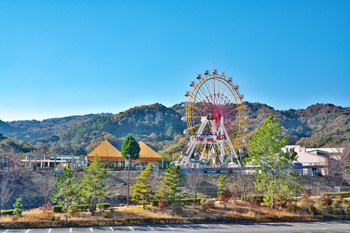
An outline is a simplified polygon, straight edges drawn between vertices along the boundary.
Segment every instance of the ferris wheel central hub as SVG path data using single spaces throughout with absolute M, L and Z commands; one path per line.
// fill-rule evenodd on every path
M 231 77 L 226 77 L 224 71 L 219 75 L 215 69 L 212 73 L 205 71 L 203 75 L 197 75 L 197 83 L 193 81 L 189 85 L 193 88 L 192 92 L 186 92 L 185 96 L 190 98 L 185 106 L 186 108 L 186 117 L 181 118 L 187 122 L 187 128 L 183 133 L 191 135 L 188 149 L 185 154 L 180 156 L 179 162 L 182 167 L 192 166 L 194 162 L 199 161 L 209 164 L 219 164 L 223 165 L 232 162 L 240 166 L 240 162 L 236 152 L 241 145 L 245 124 L 245 109 L 243 101 L 243 96 L 238 91 L 238 85 L 233 85 Z

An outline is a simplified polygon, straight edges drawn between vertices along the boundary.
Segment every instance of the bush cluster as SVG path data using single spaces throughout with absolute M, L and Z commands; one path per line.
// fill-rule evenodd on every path
M 214 208 L 215 206 L 215 202 L 214 200 L 206 199 L 202 199 L 201 202 L 201 207 L 202 211 L 207 212 L 205 211 L 209 211 L 209 210 Z
M 101 210 L 105 210 L 111 207 L 111 204 L 109 203 L 100 203 L 96 205 L 97 209 Z
M 331 198 L 325 197 L 322 198 L 322 202 L 325 206 L 329 206 L 333 203 L 332 202 Z
M 53 211 L 53 212 L 58 213 L 62 213 L 63 209 L 63 206 L 54 206 L 52 207 Z

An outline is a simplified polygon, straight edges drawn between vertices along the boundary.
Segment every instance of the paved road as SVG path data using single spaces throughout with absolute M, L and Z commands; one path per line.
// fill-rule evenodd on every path
M 350 222 L 346 221 L 332 221 L 330 222 L 310 222 L 312 223 L 298 222 L 273 223 L 241 224 L 226 223 L 220 224 L 216 223 L 196 224 L 180 224 L 158 225 L 141 225 L 119 226 L 89 227 L 58 228 L 44 228 L 22 229 L 0 229 L 0 233 L 101 233 L 142 232 L 146 232 L 150 233 L 154 232 L 171 233 L 214 233 L 212 232 L 233 233 L 240 232 L 244 233 L 267 232 L 272 233 L 276 232 L 289 233 L 328 233 L 332 232 L 337 233 L 350 233 Z

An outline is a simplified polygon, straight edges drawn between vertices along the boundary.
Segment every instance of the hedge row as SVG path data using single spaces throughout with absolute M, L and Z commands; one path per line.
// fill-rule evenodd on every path
M 90 206 L 89 204 L 82 204 L 80 205 L 72 205 L 72 208 L 76 207 L 78 211 L 82 211 L 89 210 Z M 103 209 L 107 209 L 111 207 L 111 204 L 109 203 L 99 203 L 101 204 L 97 204 L 96 207 L 101 210 Z M 53 206 L 53 211 L 56 213 L 61 213 L 63 210 L 63 206 Z
M 336 197 L 341 196 L 343 198 L 350 197 L 350 192 L 324 192 L 326 193 L 321 193 L 321 196 L 325 197 L 334 198 L 338 198 Z
M 153 218 L 137 219 L 99 220 L 67 221 L 69 222 L 61 221 L 33 222 L 0 222 L 0 228 L 21 228 L 44 227 L 61 227 L 88 226 L 98 226 L 121 225 L 128 225 L 151 224 L 165 224 L 188 223 L 194 223 L 217 222 L 250 222 L 273 221 L 301 221 L 299 220 L 317 221 L 325 219 L 330 220 L 330 219 L 339 220 L 350 220 L 350 217 L 344 216 L 326 216 L 326 218 L 321 216 L 300 216 L 268 217 L 250 217 L 247 216 L 243 217 L 228 217 L 206 218 Z
M 109 203 L 100 203 L 96 205 L 97 209 L 103 210 L 101 209 L 107 209 L 111 207 L 111 204 Z
M 1 214 L 2 216 L 9 215 L 14 215 L 14 209 L 9 209 L 11 210 L 1 210 Z
M 186 204 L 184 205 L 194 204 L 194 198 L 182 198 L 184 199 L 179 199 L 175 200 L 175 203 Z M 159 200 L 160 199 L 155 199 L 151 201 L 150 200 L 150 204 L 153 206 L 158 206 Z M 196 204 L 200 204 L 200 203 L 202 199 L 203 198 L 197 198 L 196 200 Z M 169 200 L 168 203 L 169 204 L 170 204 Z

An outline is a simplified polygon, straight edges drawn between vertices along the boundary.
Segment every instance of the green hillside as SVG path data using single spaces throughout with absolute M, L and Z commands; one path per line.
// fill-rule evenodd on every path
M 34 141 L 33 144 L 39 148 L 45 145 L 56 151 L 64 149 L 67 150 L 66 153 L 82 153 L 86 150 L 85 154 L 91 151 L 100 141 L 107 139 L 118 148 L 120 148 L 124 137 L 131 132 L 137 139 L 146 142 L 156 150 L 162 149 L 172 141 L 176 135 L 181 133 L 183 129 L 183 125 L 180 119 L 182 117 L 172 109 L 160 104 L 154 104 L 145 106 L 135 107 L 112 117 L 101 116 L 83 123 L 78 126 L 71 129 L 60 135 L 51 136 Z

